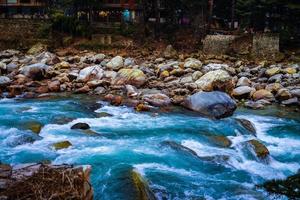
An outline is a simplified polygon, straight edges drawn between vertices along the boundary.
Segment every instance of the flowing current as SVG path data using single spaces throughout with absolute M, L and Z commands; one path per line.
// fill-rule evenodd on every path
M 17 164 L 50 161 L 54 164 L 92 165 L 91 177 L 96 199 L 112 200 L 117 199 L 135 199 L 135 195 L 132 190 L 127 178 L 128 172 L 133 169 L 141 174 L 148 182 L 157 199 L 280 199 L 288 199 L 284 196 L 276 196 L 269 194 L 261 188 L 256 186 L 268 180 L 282 178 L 295 174 L 300 168 L 300 116 L 295 112 L 289 112 L 282 109 L 270 108 L 264 111 L 254 111 L 238 109 L 233 117 L 221 120 L 212 120 L 178 109 L 171 112 L 137 113 L 133 109 L 124 106 L 115 107 L 88 97 L 73 96 L 53 99 L 36 100 L 4 99 L 0 100 L 0 161 L 4 163 Z M 270 155 L 267 161 L 258 159 L 244 142 L 252 139 L 256 139 L 262 142 L 270 151 Z M 248 119 L 256 126 L 257 136 L 249 134 L 235 119 L 238 118 Z M 39 136 L 32 133 L 24 128 L 24 124 L 34 121 L 44 124 Z M 231 147 L 222 147 L 209 138 L 212 136 L 225 136 L 231 140 Z M 86 132 L 69 129 L 77 122 L 89 123 L 92 131 Z M 52 148 L 53 143 L 66 140 L 72 143 L 71 147 L 57 151 Z M 188 148 L 197 154 L 196 156 L 164 144 L 171 141 Z M 213 161 L 199 158 L 220 158 Z

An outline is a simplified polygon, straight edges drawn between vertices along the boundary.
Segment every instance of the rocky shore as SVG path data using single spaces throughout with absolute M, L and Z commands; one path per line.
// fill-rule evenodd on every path
M 256 63 L 227 56 L 212 56 L 194 55 L 190 57 L 178 54 L 176 50 L 169 46 L 162 52 L 161 57 L 150 56 L 140 59 L 111 55 L 98 54 L 86 51 L 80 52 L 76 55 L 58 52 L 57 54 L 48 52 L 43 45 L 38 44 L 33 47 L 25 54 L 15 50 L 7 50 L 0 53 L 0 67 L 1 73 L 0 80 L 1 96 L 8 98 L 20 96 L 24 98 L 39 98 L 48 96 L 52 93 L 63 92 L 83 93 L 101 95 L 106 100 L 115 105 L 127 104 L 133 106 L 139 111 L 146 111 L 153 107 L 164 107 L 172 104 L 183 105 L 188 96 L 201 92 L 221 91 L 227 93 L 235 102 L 252 109 L 262 109 L 268 104 L 277 103 L 286 106 L 299 106 L 300 88 L 300 66 L 296 63 L 271 63 L 267 61 Z M 202 98 L 207 98 L 202 93 Z M 210 103 L 214 104 L 211 99 Z
M 11 165 L 0 164 L 0 199 L 3 200 L 32 199 L 68 199 L 93 200 L 93 190 L 90 181 L 90 173 L 91 169 L 89 166 L 81 167 L 76 167 L 69 165 L 58 165 L 36 164 L 17 165 L 12 167 Z

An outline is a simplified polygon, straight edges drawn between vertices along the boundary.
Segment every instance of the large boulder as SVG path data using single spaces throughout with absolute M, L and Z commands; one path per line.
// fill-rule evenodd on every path
M 51 67 L 45 64 L 41 63 L 35 63 L 37 64 L 28 65 L 21 68 L 20 73 L 34 80 L 41 80 L 45 77 L 46 73 Z
M 147 79 L 145 74 L 141 70 L 137 69 L 121 69 L 120 71 L 119 69 L 117 76 L 114 78 L 113 83 L 115 85 L 125 85 L 127 84 L 132 85 L 138 87 L 139 87 L 145 84 L 146 80 Z
M 232 78 L 228 73 L 227 71 L 221 70 L 214 70 L 216 71 L 211 71 L 207 73 L 198 79 L 195 83 L 197 84 L 198 88 L 204 91 L 211 91 L 215 89 L 217 90 L 226 91 L 231 91 L 233 87 Z
M 10 78 L 9 78 L 5 76 L 0 76 L 0 88 L 2 86 L 6 86 L 7 85 L 11 82 Z
M 97 65 L 93 66 L 87 67 L 83 69 L 79 72 L 78 78 L 77 76 L 77 81 L 84 82 L 86 82 L 93 79 L 100 79 L 102 78 L 104 73 L 104 72 L 100 65 Z
M 117 56 L 113 58 L 109 61 L 111 62 L 108 62 L 106 66 L 109 68 L 113 69 L 114 70 L 118 70 L 124 66 L 124 62 L 122 57 L 121 56 Z
M 253 149 L 257 157 L 261 159 L 264 159 L 270 154 L 269 151 L 266 146 L 257 140 L 253 140 L 255 139 L 251 140 L 247 141 L 247 142 Z
M 231 116 L 234 112 L 237 107 L 236 103 L 235 102 L 230 96 L 225 93 L 217 91 L 213 91 L 215 92 L 199 92 L 191 96 L 190 96 L 185 100 L 184 105 L 185 107 L 194 111 L 198 112 L 203 115 L 209 117 L 217 118 L 217 119 Z

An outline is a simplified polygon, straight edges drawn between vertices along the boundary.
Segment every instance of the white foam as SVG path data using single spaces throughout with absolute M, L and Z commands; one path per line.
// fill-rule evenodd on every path
M 170 173 L 174 173 L 179 174 L 183 176 L 194 176 L 201 175 L 198 172 L 185 170 L 186 169 L 180 169 L 176 168 L 161 164 L 155 163 L 145 163 L 143 164 L 137 164 L 133 166 L 137 171 L 143 175 L 145 175 L 145 171 L 149 169 L 158 171 L 162 171 Z

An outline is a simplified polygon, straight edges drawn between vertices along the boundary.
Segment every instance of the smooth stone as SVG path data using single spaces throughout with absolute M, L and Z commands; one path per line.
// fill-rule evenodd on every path
M 299 99 L 296 97 L 286 100 L 282 101 L 281 104 L 286 105 L 300 105 Z
M 117 75 L 113 80 L 113 85 L 127 85 L 125 84 L 132 85 L 138 87 L 139 87 L 145 84 L 147 79 L 146 75 L 141 70 L 137 69 L 122 69 L 120 70 L 119 70 Z
M 51 145 L 53 146 L 55 150 L 59 150 L 69 148 L 71 146 L 73 146 L 71 145 L 73 144 L 68 141 L 61 141 L 63 142 L 58 142 Z
M 79 74 L 77 78 L 77 81 L 86 82 L 90 80 L 94 79 L 98 80 L 102 78 L 104 74 L 104 72 L 100 65 L 97 65 L 93 66 L 87 67 L 81 70 L 80 70 Z
M 197 59 L 193 58 L 189 58 L 187 59 L 186 59 L 184 64 L 184 68 L 200 69 L 201 69 L 202 65 L 202 62 Z
M 236 88 L 232 91 L 232 95 L 236 97 L 244 96 L 248 96 L 246 97 L 250 96 L 251 93 L 255 92 L 255 89 L 248 86 L 240 86 Z
M 45 78 L 46 73 L 51 67 L 43 63 L 35 63 L 37 64 L 27 65 L 25 66 L 20 69 L 20 73 L 26 76 L 27 77 L 32 78 L 34 80 L 43 80 L 41 79 Z
M 106 64 L 107 67 L 112 69 L 113 70 L 118 70 L 124 66 L 124 64 L 123 57 L 119 56 L 117 56 L 113 58 Z
M 253 93 L 252 97 L 254 101 L 255 100 L 256 101 L 262 99 L 271 100 L 275 99 L 274 98 L 273 94 L 269 91 L 264 89 L 260 89 L 262 90 L 259 90 Z
M 167 95 L 160 93 L 156 93 L 158 94 L 147 94 L 143 96 L 143 100 L 154 106 L 158 107 L 167 106 L 171 104 L 171 100 Z
M 255 152 L 257 157 L 263 159 L 264 159 L 270 154 L 269 151 L 265 145 L 258 141 L 253 139 L 254 140 L 250 140 L 246 142 L 251 145 L 253 148 L 254 152 Z
M 9 78 L 5 76 L 0 76 L 0 86 L 5 86 L 11 83 L 11 82 L 10 78 Z
M 258 102 L 250 101 L 246 101 L 248 102 L 245 102 L 244 106 L 247 108 L 254 109 L 254 110 L 263 109 L 264 107 L 264 105 Z
M 209 140 L 218 146 L 221 147 L 225 148 L 229 148 L 230 147 L 232 143 L 230 139 L 229 140 L 226 136 L 218 135 L 211 135 L 207 137 L 209 138 Z
M 71 129 L 78 129 L 85 130 L 90 129 L 90 126 L 86 123 L 77 123 L 73 125 L 72 124 Z
M 267 69 L 265 72 L 266 75 L 270 77 L 276 74 L 280 73 L 281 69 L 280 67 L 272 67 L 274 68 Z
M 244 128 L 249 131 L 252 135 L 256 136 L 256 129 L 254 125 L 253 126 L 252 122 L 246 119 L 240 119 L 236 118 L 235 120 Z
M 236 85 L 237 87 L 242 86 L 249 86 L 250 88 L 251 84 L 251 80 L 250 82 L 249 78 L 245 77 L 241 77 L 241 79 L 240 77 Z
M 284 88 L 280 89 L 277 93 L 276 96 L 275 96 L 277 100 L 282 101 L 287 100 L 292 98 L 292 94 L 290 93 L 288 89 Z
M 24 127 L 29 130 L 31 130 L 33 133 L 38 134 L 39 134 L 42 129 L 43 125 L 39 122 L 35 121 L 32 121 L 24 123 Z
M 200 92 L 193 94 L 195 95 L 190 96 L 185 100 L 184 105 L 187 108 L 194 111 L 198 112 L 203 115 L 209 117 L 218 118 L 216 119 L 228 117 L 232 115 L 237 107 L 236 103 L 235 102 L 230 96 L 225 93 L 217 91 L 213 91 L 215 92 Z

